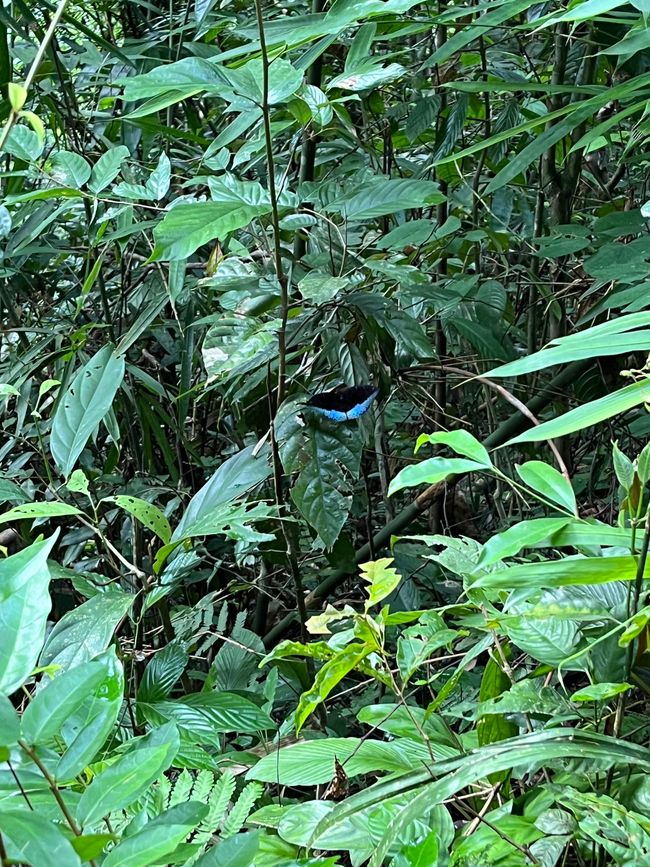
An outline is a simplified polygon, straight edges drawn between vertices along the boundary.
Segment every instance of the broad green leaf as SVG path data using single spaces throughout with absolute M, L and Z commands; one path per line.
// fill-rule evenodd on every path
M 206 816 L 208 812 L 208 805 L 195 801 L 189 801 L 171 807 L 148 821 L 143 830 L 122 839 L 120 843 L 112 849 L 102 863 L 104 867 L 147 867 L 162 860 L 170 853 L 189 835 Z
M 48 820 L 32 809 L 12 808 L 8 805 L 16 799 L 0 803 L 0 825 L 8 857 L 20 864 L 41 865 L 55 864 L 59 867 L 81 867 L 82 862 L 59 825 Z
M 124 376 L 124 357 L 117 357 L 111 346 L 107 345 L 88 361 L 78 373 L 61 398 L 54 415 L 50 440 L 50 448 L 54 459 L 62 474 L 67 478 L 71 473 L 78 458 L 91 435 L 109 411 Z
M 149 787 L 171 764 L 179 748 L 178 732 L 175 725 L 168 723 L 156 729 L 146 736 L 136 740 L 128 751 L 94 777 L 80 798 L 76 812 L 76 818 L 84 828 L 97 824 L 106 815 L 113 811 L 127 807 L 143 794 Z
M 100 663 L 88 662 L 60 674 L 40 689 L 27 707 L 22 717 L 22 736 L 29 744 L 44 745 L 58 735 L 63 724 L 93 692 L 105 677 L 105 669 Z
M 571 695 L 571 700 L 575 702 L 606 701 L 634 687 L 625 681 L 620 683 L 602 683 L 592 684 L 578 690 Z
M 483 445 L 468 431 L 461 429 L 455 431 L 430 434 L 422 434 L 418 437 L 415 448 L 416 454 L 424 443 L 446 445 L 458 454 L 489 467 L 492 465 L 489 454 Z
M 88 187 L 91 192 L 96 195 L 106 188 L 118 175 L 124 161 L 129 155 L 129 149 L 123 145 L 118 145 L 111 148 L 104 153 L 95 164 L 92 169 Z
M 558 22 L 565 21 L 575 22 L 590 20 L 604 14 L 626 4 L 626 0 L 582 0 L 564 13 L 552 16 L 548 21 L 544 22 L 544 26 L 549 26 Z
M 153 721 L 157 718 L 174 722 L 181 728 L 188 728 L 197 732 L 204 731 L 213 735 L 221 733 L 240 732 L 257 732 L 275 729 L 275 723 L 261 708 L 248 698 L 235 693 L 211 691 L 185 695 L 182 699 L 162 701 L 150 704 L 142 702 L 140 706 L 144 714 Z
M 540 542 L 551 537 L 570 523 L 571 518 L 541 518 L 521 521 L 504 531 L 492 536 L 484 545 L 477 563 L 477 569 L 489 566 L 502 560 L 517 554 L 525 548 L 534 547 Z
M 359 565 L 362 579 L 368 582 L 369 586 L 364 588 L 369 597 L 364 606 L 366 612 L 373 606 L 380 602 L 393 592 L 400 582 L 402 576 L 390 565 L 394 562 L 393 558 L 385 558 Z
M 118 496 L 104 498 L 103 502 L 113 502 L 138 520 L 160 538 L 166 545 L 170 540 L 172 531 L 168 520 L 162 511 L 156 506 L 143 499 L 127 495 L 116 495 Z
M 370 867 L 380 867 L 398 834 L 431 809 L 431 805 L 440 803 L 489 775 L 533 762 L 539 766 L 564 758 L 605 761 L 612 765 L 620 764 L 634 766 L 640 761 L 642 767 L 650 769 L 650 760 L 645 749 L 614 738 L 573 729 L 567 730 L 558 728 L 529 734 L 481 747 L 460 758 L 439 763 L 437 769 L 440 778 L 431 783 L 429 769 L 403 775 L 400 780 L 377 784 L 348 798 L 329 813 L 313 832 L 312 840 L 348 821 L 349 816 L 372 804 L 378 804 L 406 789 L 412 789 L 408 802 L 385 828 L 383 836 L 370 861 Z
M 365 91 L 379 87 L 389 82 L 394 81 L 406 75 L 407 71 L 401 64 L 391 63 L 385 65 L 375 62 L 368 62 L 355 69 L 346 71 L 330 80 L 327 85 L 327 91 L 337 88 L 352 91 L 356 93 Z
M 281 320 L 275 318 L 265 321 L 260 321 L 256 318 L 224 313 L 215 324 L 210 327 L 205 337 L 202 348 L 202 357 L 209 381 L 218 380 L 229 382 L 229 375 L 234 372 L 236 376 L 240 376 L 244 365 L 258 366 L 266 361 L 269 356 L 264 354 L 270 350 L 275 356 L 277 343 L 277 334 L 281 326 Z
M 122 665 L 116 655 L 113 647 L 93 659 L 93 665 L 102 665 L 103 677 L 96 689 L 73 713 L 69 713 L 61 729 L 61 738 L 66 748 L 55 770 L 56 779 L 64 781 L 71 780 L 93 762 L 116 724 L 123 703 L 124 691 L 124 677 Z
M 619 448 L 617 442 L 613 442 L 612 449 L 613 464 L 617 479 L 626 491 L 630 489 L 634 480 L 635 469 L 633 463 Z
M 69 151 L 57 151 L 50 158 L 53 170 L 53 178 L 55 182 L 78 190 L 85 185 L 90 178 L 91 174 L 91 168 L 87 161 L 80 154 Z
M 52 502 L 30 503 L 17 506 L 0 516 L 0 524 L 14 522 L 18 520 L 27 520 L 40 519 L 52 517 L 71 516 L 82 514 L 81 510 L 64 502 Z
M 31 162 L 37 160 L 43 151 L 44 143 L 34 131 L 23 125 L 15 125 L 11 130 L 5 144 L 5 152 L 19 159 L 27 162 Z
M 631 617 L 626 627 L 620 636 L 618 641 L 619 647 L 626 647 L 640 635 L 646 628 L 650 620 L 650 607 L 645 607 Z
M 518 734 L 519 729 L 515 722 L 507 717 L 502 713 L 482 714 L 477 722 L 477 732 L 478 742 L 480 746 L 501 741 Z M 485 666 L 481 680 L 479 695 L 479 701 L 482 706 L 484 702 L 497 698 L 511 686 L 511 681 L 503 669 L 503 664 L 490 657 Z M 505 780 L 505 776 L 501 776 L 497 779 Z M 492 784 L 498 780 L 491 779 Z M 503 653 L 509 653 L 507 648 Z
M 327 203 L 324 210 L 329 213 L 340 213 L 347 221 L 362 221 L 414 208 L 420 208 L 443 202 L 446 198 L 440 191 L 437 184 L 430 181 L 410 179 L 383 179 L 378 177 L 370 180 L 361 187 Z
M 29 500 L 28 496 L 19 485 L 9 479 L 4 478 L 0 478 L 0 502 L 16 502 L 22 504 Z
M 380 740 L 355 738 L 328 738 L 300 742 L 275 750 L 262 758 L 246 773 L 246 779 L 289 786 L 313 786 L 331 782 L 335 775 L 335 758 L 343 765 L 348 776 L 352 778 L 361 774 L 370 774 L 380 771 L 394 772 L 417 768 L 420 761 L 430 762 L 431 757 L 425 745 L 409 738 L 398 738 L 388 742 Z M 434 755 L 448 757 L 452 752 L 449 747 L 439 748 L 433 744 Z
M 259 838 L 261 833 L 256 830 L 237 834 L 229 839 L 223 840 L 216 845 L 209 848 L 195 863 L 195 867 L 255 867 L 260 847 Z
M 0 561 L 0 633 L 2 637 L 0 644 L 0 695 L 10 695 L 23 684 L 36 664 L 45 635 L 47 619 L 51 606 L 49 592 L 50 574 L 47 564 L 47 558 L 57 538 L 55 533 L 50 539 L 34 543 L 22 551 Z
M 20 720 L 15 709 L 9 699 L 4 695 L 0 695 L 0 747 L 6 747 L 15 745 L 20 735 Z
M 327 697 L 332 690 L 339 684 L 341 680 L 372 652 L 372 648 L 365 644 L 352 643 L 336 654 L 334 658 L 328 661 L 318 670 L 312 686 L 309 690 L 301 694 L 295 713 L 295 721 L 296 733 L 299 733 L 307 719 L 314 711 Z
M 274 105 L 284 102 L 296 93 L 302 83 L 302 73 L 298 70 L 286 59 L 280 57 L 273 60 L 269 67 L 268 105 Z M 263 104 L 263 78 L 262 59 L 255 58 L 239 67 L 228 69 L 227 74 L 234 91 L 250 100 L 257 108 Z
M 509 617 L 503 623 L 504 631 L 513 644 L 537 662 L 555 667 L 561 664 L 577 650 L 581 637 L 578 625 L 572 620 L 554 617 L 538 617 L 522 615 Z
M 431 485 L 442 481 L 452 475 L 459 475 L 474 471 L 489 469 L 491 464 L 486 465 L 473 460 L 461 458 L 453 458 L 435 457 L 405 468 L 398 472 L 389 485 L 389 496 L 405 488 L 419 486 L 424 484 Z
M 560 560 L 527 563 L 503 568 L 482 575 L 472 582 L 471 587 L 515 590 L 520 588 L 532 591 L 541 587 L 558 587 L 585 584 L 595 584 L 616 581 L 630 581 L 636 578 L 637 564 L 633 556 L 614 556 L 610 557 L 567 557 Z M 650 573 L 650 563 L 643 574 L 647 577 Z
M 216 93 L 228 86 L 228 80 L 225 73 L 220 67 L 201 58 L 189 57 L 173 63 L 160 65 L 145 74 L 128 77 L 115 83 L 124 84 L 124 99 L 129 102 L 153 97 L 172 91 L 177 92 L 179 101 L 202 91 Z
M 529 461 L 521 465 L 516 465 L 517 474 L 527 486 L 555 504 L 575 515 L 577 514 L 576 498 L 570 483 L 557 469 L 541 461 Z
M 524 442 L 537 442 L 549 439 L 554 439 L 592 426 L 650 400 L 650 379 L 644 379 L 578 407 L 558 417 L 542 423 L 509 440 L 506 445 Z
M 518 360 L 501 366 L 490 371 L 487 375 L 491 377 L 508 377 L 522 375 L 556 365 L 587 358 L 625 354 L 639 350 L 650 350 L 650 328 L 616 335 L 592 335 L 590 329 L 581 333 L 581 339 L 558 343 Z
M 271 213 L 271 204 L 268 192 L 257 181 L 237 181 L 226 183 L 220 179 L 212 179 L 210 185 L 213 201 L 177 205 L 168 210 L 164 218 L 154 229 L 155 249 L 152 257 L 166 260 L 185 259 L 201 246 L 215 240 L 225 241 L 230 233 L 247 225 L 255 218 Z
M 204 486 L 194 495 L 172 535 L 172 541 L 177 541 L 197 534 L 197 530 L 206 524 L 214 514 L 268 478 L 272 472 L 269 460 L 270 448 L 264 448 L 254 455 L 254 447 L 249 446 L 224 461 Z
M 105 650 L 112 638 L 114 630 L 126 613 L 135 598 L 130 594 L 113 589 L 104 593 L 100 593 L 68 612 L 57 622 L 49 634 L 39 660 L 41 666 L 56 664 L 68 669 L 86 662 Z
M 146 188 L 156 202 L 160 200 L 168 193 L 171 179 L 171 163 L 166 153 L 162 151 L 156 168 L 152 172 L 146 182 Z
M 178 641 L 173 641 L 167 645 L 153 656 L 148 663 L 138 689 L 137 696 L 137 702 L 154 703 L 167 699 L 184 670 L 189 658 L 187 652 Z

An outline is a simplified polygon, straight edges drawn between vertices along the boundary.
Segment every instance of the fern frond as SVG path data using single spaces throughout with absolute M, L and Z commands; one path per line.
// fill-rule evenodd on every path
M 260 783 L 250 782 L 242 791 L 223 823 L 220 834 L 221 838 L 226 838 L 234 835 L 240 831 L 259 797 L 262 795 L 263 787 Z
M 223 821 L 231 798 L 235 788 L 235 776 L 226 770 L 219 778 L 213 788 L 208 800 L 209 811 L 206 817 L 200 824 L 193 838 L 192 842 L 205 848 Z
M 172 786 L 168 802 L 170 807 L 189 801 L 193 785 L 193 778 L 189 771 L 185 768 L 181 772 L 175 780 Z

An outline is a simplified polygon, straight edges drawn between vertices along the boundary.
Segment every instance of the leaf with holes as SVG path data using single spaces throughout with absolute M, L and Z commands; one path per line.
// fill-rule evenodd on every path
M 163 512 L 156 506 L 140 498 L 127 495 L 116 495 L 118 496 L 104 498 L 103 502 L 113 502 L 137 519 L 160 538 L 164 544 L 169 543 L 172 533 L 170 524 Z

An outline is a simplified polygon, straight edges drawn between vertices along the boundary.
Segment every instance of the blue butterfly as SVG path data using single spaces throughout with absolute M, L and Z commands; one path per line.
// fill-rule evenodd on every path
M 343 387 L 315 395 L 307 401 L 306 406 L 329 419 L 336 422 L 343 422 L 357 419 L 367 411 L 379 393 L 379 389 L 372 385 L 363 385 L 361 386 Z

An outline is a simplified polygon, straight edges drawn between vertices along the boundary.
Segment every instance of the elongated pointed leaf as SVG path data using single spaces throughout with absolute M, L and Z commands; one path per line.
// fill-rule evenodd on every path
M 54 459 L 61 472 L 66 478 L 70 475 L 78 458 L 92 434 L 112 406 L 113 400 L 121 384 L 124 374 L 124 358 L 116 356 L 111 346 L 107 345 L 88 361 L 75 377 L 58 404 L 53 420 L 50 441 L 50 448 Z

